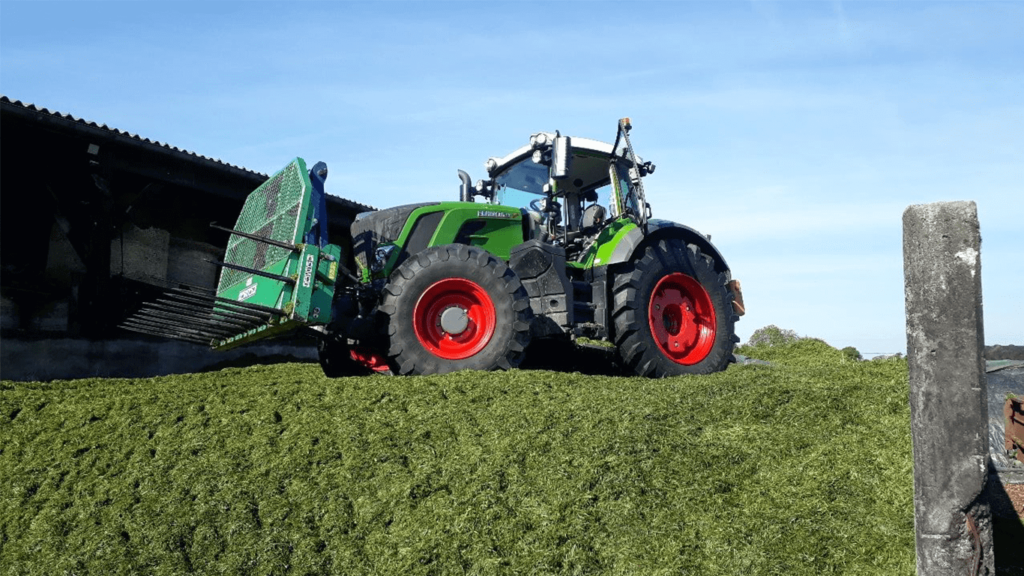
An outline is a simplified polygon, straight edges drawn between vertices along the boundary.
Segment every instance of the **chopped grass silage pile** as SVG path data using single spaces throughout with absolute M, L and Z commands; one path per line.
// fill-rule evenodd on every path
M 314 365 L 294 364 L 139 380 L 97 379 L 0 385 L 0 560 L 4 574 L 820 574 L 824 573 L 909 574 L 914 570 L 912 475 L 906 361 L 854 362 L 820 341 L 802 340 L 778 346 L 747 347 L 740 353 L 773 362 L 773 366 L 736 366 L 713 376 L 653 380 L 545 372 L 459 373 L 442 377 L 373 377 L 329 380 Z

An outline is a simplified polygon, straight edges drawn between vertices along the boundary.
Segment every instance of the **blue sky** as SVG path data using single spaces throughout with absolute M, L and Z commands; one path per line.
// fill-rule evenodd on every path
M 907 205 L 944 200 L 975 200 L 981 221 L 985 326 L 987 343 L 1024 344 L 1024 33 L 1024 2 L 833 2 L 256 2 L 4 2 L 0 3 L 0 92 L 9 97 L 75 115 L 259 171 L 273 173 L 295 156 L 329 163 L 328 192 L 380 207 L 457 196 L 457 168 L 482 178 L 484 161 L 526 143 L 530 133 L 545 130 L 611 141 L 618 117 L 632 117 L 634 146 L 659 167 L 645 184 L 656 215 L 709 232 L 742 283 L 749 312 L 737 326 L 742 339 L 769 323 L 870 354 L 905 351 L 901 216 Z

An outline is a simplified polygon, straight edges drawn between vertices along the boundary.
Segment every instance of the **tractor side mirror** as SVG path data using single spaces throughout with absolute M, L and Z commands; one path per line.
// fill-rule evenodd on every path
M 566 178 L 569 174 L 571 161 L 570 146 L 570 137 L 557 135 L 552 146 L 551 178 L 557 180 Z

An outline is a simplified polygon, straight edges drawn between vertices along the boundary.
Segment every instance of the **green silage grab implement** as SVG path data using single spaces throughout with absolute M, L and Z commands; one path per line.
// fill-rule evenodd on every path
M 213 294 L 197 289 L 174 288 L 127 319 L 122 326 L 128 329 L 205 344 L 216 350 L 227 350 L 249 342 L 307 326 L 325 325 L 329 322 L 342 252 L 340 247 L 326 243 L 326 215 L 322 184 L 327 166 L 319 164 L 308 172 L 302 158 L 297 158 L 249 195 L 233 229 L 210 225 L 231 233 L 225 255 L 218 284 Z
M 315 189 L 303 159 L 297 158 L 249 195 L 229 239 L 216 296 L 224 301 L 254 305 L 276 311 L 275 317 L 265 324 L 216 341 L 212 344 L 215 349 L 228 349 L 247 342 L 308 325 L 323 325 L 329 322 L 341 255 L 340 246 L 318 242 L 326 228 L 323 192 Z
M 630 121 L 619 120 L 614 144 L 544 132 L 533 134 L 526 146 L 485 163 L 487 178 L 475 182 L 462 170 L 459 201 L 417 203 L 357 215 L 341 245 L 328 244 L 323 162 L 310 169 L 298 158 L 250 194 L 231 233 L 216 290 L 175 288 L 125 321 L 124 328 L 204 344 L 220 351 L 306 326 L 316 331 L 320 362 L 328 377 L 362 373 L 434 374 L 466 369 L 492 370 L 516 368 L 531 350 L 584 338 L 609 342 L 622 367 L 651 378 L 722 371 L 733 358 L 735 323 L 744 312 L 740 287 L 710 237 L 682 224 L 654 218 L 641 181 L 656 169 L 636 156 L 629 138 Z

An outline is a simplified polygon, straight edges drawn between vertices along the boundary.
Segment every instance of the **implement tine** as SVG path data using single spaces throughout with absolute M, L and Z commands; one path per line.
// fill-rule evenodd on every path
M 216 302 L 195 297 L 172 294 L 167 294 L 168 299 L 158 299 L 157 302 L 182 305 L 187 306 L 201 306 L 208 310 L 212 310 L 218 313 L 231 314 L 250 320 L 258 320 L 262 322 L 268 321 L 274 316 L 270 313 L 255 311 L 239 308 L 228 308 L 228 310 L 215 310 Z
M 175 329 L 177 331 L 195 332 L 203 336 L 215 336 L 219 337 L 228 336 L 236 334 L 241 331 L 233 330 L 228 330 L 208 325 L 204 323 L 192 322 L 185 318 L 173 316 L 168 316 L 157 314 L 152 311 L 138 312 L 133 318 L 139 321 L 145 321 Z
M 141 312 L 153 319 L 180 325 L 183 329 L 189 329 L 201 331 L 209 333 L 219 337 L 233 336 L 259 326 L 259 324 L 249 327 L 230 324 L 224 324 L 216 320 L 197 318 L 188 318 L 180 315 L 163 313 L 159 311 L 151 310 L 144 310 Z
M 196 291 L 211 295 L 216 294 L 214 289 L 198 286 L 193 285 L 185 283 L 178 283 L 179 289 L 184 289 L 180 287 L 186 288 L 192 291 Z
M 203 345 L 208 345 L 211 343 L 207 340 L 204 340 L 199 337 L 188 335 L 168 332 L 161 330 L 132 323 L 127 321 L 118 326 L 119 328 L 130 331 L 147 335 L 175 339 Z
M 129 321 L 125 321 L 125 325 L 145 330 L 152 334 L 175 338 L 189 338 L 200 341 L 205 344 L 209 344 L 210 342 L 221 338 L 220 336 L 212 335 L 193 330 L 186 330 L 178 327 L 155 323 L 147 319 L 132 319 Z
M 284 311 L 279 309 L 254 304 L 250 304 L 214 296 L 205 296 L 179 289 L 170 289 L 170 292 L 187 295 L 188 296 L 195 297 L 228 305 L 271 314 L 276 315 L 285 315 Z
M 267 320 L 259 319 L 260 320 L 251 319 L 241 320 L 236 318 L 237 315 L 216 310 L 213 310 L 211 318 L 213 319 L 234 324 L 247 330 L 260 327 L 268 324 Z
M 197 338 L 187 337 L 179 335 L 175 335 L 158 332 L 150 329 L 146 329 L 129 324 L 121 324 L 117 328 L 154 337 L 171 339 L 198 344 L 207 344 L 206 342 L 202 341 Z
M 134 319 L 127 324 L 140 328 L 148 330 L 151 332 L 170 337 L 185 336 L 201 340 L 208 343 L 213 340 L 221 339 L 221 336 L 207 333 L 201 331 L 185 329 L 179 326 L 155 322 L 149 319 Z
M 219 230 L 231 233 L 231 234 L 250 239 L 260 242 L 287 249 L 291 251 L 298 251 L 299 248 L 293 244 L 282 242 L 269 238 L 263 237 L 221 226 L 215 222 L 211 222 L 209 227 Z
M 250 304 L 219 297 L 215 297 L 215 301 L 220 304 L 235 306 L 250 310 L 262 312 L 277 315 L 285 315 L 285 313 L 282 309 L 268 307 L 254 304 Z
M 208 320 L 218 322 L 224 325 L 229 325 L 241 327 L 246 329 L 255 327 L 261 324 L 250 318 L 244 317 L 240 320 L 231 317 L 232 315 L 218 313 L 210 309 L 180 304 L 171 304 L 149 303 L 143 305 L 142 309 L 156 310 L 166 312 L 178 314 L 201 320 Z
M 296 284 L 296 280 L 286 276 L 266 272 L 252 268 L 224 262 L 219 262 L 212 260 L 205 260 L 209 263 L 211 263 L 217 266 L 240 271 L 284 282 L 292 285 Z
M 210 345 L 210 340 L 204 339 L 198 336 L 193 336 L 185 334 L 174 333 L 146 326 L 141 326 L 136 324 L 126 323 L 118 327 L 124 330 L 128 330 L 132 332 L 136 332 L 150 336 L 156 336 L 162 338 L 170 338 L 176 340 L 182 340 L 186 342 L 192 342 L 197 344 Z
M 228 322 L 217 319 L 205 314 L 201 316 L 200 315 L 188 314 L 173 310 L 170 311 L 152 307 L 154 305 L 143 305 L 137 313 L 147 316 L 183 323 L 187 326 L 196 326 L 211 331 L 216 330 L 227 331 L 234 333 L 245 331 L 259 325 L 240 324 L 233 321 Z

